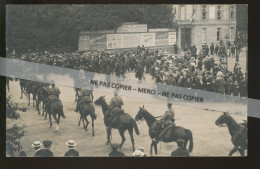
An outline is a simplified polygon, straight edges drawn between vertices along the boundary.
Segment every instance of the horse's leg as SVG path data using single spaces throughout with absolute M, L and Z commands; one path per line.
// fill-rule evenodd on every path
M 243 158 L 245 155 L 244 151 L 246 151 L 242 148 L 240 148 L 239 151 L 240 154 Z
M 55 131 L 55 132 L 59 132 L 59 126 L 60 118 L 60 114 L 58 112 L 58 119 L 56 119 L 57 125 Z M 56 117 L 56 116 L 55 115 L 55 117 Z
M 107 144 L 106 142 L 107 145 L 110 144 L 110 141 L 111 129 L 107 127 L 106 131 L 107 129 Z
M 158 152 L 157 146 L 157 143 L 154 142 L 154 146 L 155 154 L 156 156 Z
M 23 97 L 23 88 L 20 84 L 21 94 L 20 99 L 24 98 Z
M 29 99 L 28 107 L 30 104 L 30 93 L 28 93 L 28 101 Z
M 33 95 L 33 107 L 35 107 L 35 104 L 34 103 L 36 99 L 36 95 L 34 93 Z
M 92 136 L 94 136 L 95 135 L 94 130 L 94 119 L 92 118 L 91 117 L 92 121 Z
M 87 131 L 87 129 L 89 122 L 87 118 L 87 116 L 84 117 L 84 118 L 86 122 L 85 131 Z
M 125 140 L 124 131 L 123 129 L 120 130 L 119 128 L 119 132 L 122 139 L 122 141 L 119 148 L 121 149 L 126 139 Z
M 44 116 L 44 112 L 45 106 L 44 102 L 42 102 L 42 109 L 43 113 L 42 111 L 42 116 Z
M 153 149 L 152 151 L 154 144 L 153 140 L 150 146 L 150 155 L 152 155 Z
M 79 111 L 79 115 L 78 113 L 79 117 L 78 126 L 80 126 L 81 119 L 83 122 L 81 115 Z
M 49 115 L 50 127 L 52 127 L 51 114 L 50 112 L 48 113 Z M 47 113 L 46 114 L 47 116 Z
M 45 112 L 45 121 L 47 117 L 48 112 L 47 114 L 47 109 Z M 44 110 L 43 108 L 43 112 L 44 114 Z
M 229 156 L 232 156 L 238 149 L 239 148 L 235 147 L 230 151 Z
M 128 129 L 128 130 L 131 140 L 133 151 L 134 153 L 135 149 L 134 142 L 133 132 L 133 128 L 132 127 Z

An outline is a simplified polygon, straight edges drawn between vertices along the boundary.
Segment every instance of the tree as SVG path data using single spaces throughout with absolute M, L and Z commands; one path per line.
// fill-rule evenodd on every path
M 137 22 L 147 24 L 149 28 L 160 28 L 164 27 L 168 28 L 172 28 L 176 26 L 173 22 L 174 15 L 172 11 L 172 5 L 116 5 L 109 4 L 105 5 L 9 5 L 6 10 L 7 22 L 6 21 L 7 29 L 7 47 L 10 49 L 14 48 L 18 51 L 26 51 L 29 49 L 43 49 L 57 47 L 71 48 L 71 49 L 76 50 L 78 41 L 79 33 L 82 31 L 113 30 L 120 26 L 124 22 Z
M 6 130 L 6 151 L 11 157 L 15 156 L 13 152 L 20 151 L 22 148 L 20 141 L 20 138 L 25 135 L 24 134 L 25 132 L 22 127 L 17 126 L 19 125 L 14 124 L 12 127 Z M 6 117 L 10 119 L 15 119 L 16 121 L 19 117 L 20 119 L 20 114 L 16 112 L 18 111 L 17 110 L 27 111 L 25 110 L 27 109 L 18 107 L 18 104 L 14 102 L 11 100 L 11 96 L 8 96 L 7 100 L 6 98 Z

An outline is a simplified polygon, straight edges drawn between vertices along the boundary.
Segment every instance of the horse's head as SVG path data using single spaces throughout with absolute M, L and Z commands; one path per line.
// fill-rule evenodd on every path
M 224 125 L 222 124 L 227 124 L 229 114 L 225 112 L 224 111 L 223 115 L 220 116 L 215 122 L 216 125 L 220 127 Z
M 144 114 L 146 110 L 144 107 L 145 106 L 141 107 L 138 108 L 140 108 L 135 118 L 136 121 L 141 120 L 143 120 L 144 116 Z
M 102 104 L 105 100 L 105 96 L 100 96 L 94 103 L 95 105 L 99 106 L 103 105 Z

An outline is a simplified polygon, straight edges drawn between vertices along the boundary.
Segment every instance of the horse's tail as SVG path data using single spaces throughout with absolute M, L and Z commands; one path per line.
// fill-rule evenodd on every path
M 140 133 L 137 125 L 135 120 L 131 118 L 131 123 L 134 128 L 137 135 L 140 135 Z
M 191 152 L 192 152 L 193 148 L 193 137 L 192 132 L 188 129 L 185 130 L 185 131 L 189 136 L 189 142 L 190 140 L 188 151 Z
M 57 102 L 58 108 L 58 110 L 61 117 L 66 118 L 63 111 L 63 106 L 61 101 L 59 101 Z

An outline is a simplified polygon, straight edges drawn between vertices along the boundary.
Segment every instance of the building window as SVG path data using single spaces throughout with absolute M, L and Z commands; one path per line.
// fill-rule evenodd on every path
M 209 9 L 209 19 L 215 19 L 215 14 L 216 16 L 215 12 L 216 14 L 215 6 L 210 6 Z
M 217 9 L 217 19 L 220 20 L 221 18 L 221 6 L 218 6 Z
M 221 28 L 217 28 L 217 41 L 220 41 L 221 39 Z
M 232 41 L 236 38 L 234 38 L 235 34 L 234 31 L 234 27 L 231 27 L 230 30 L 230 41 Z
M 231 6 L 230 11 L 230 18 L 233 19 L 235 18 L 235 13 L 234 6 Z
M 206 28 L 202 28 L 202 42 L 205 43 L 207 42 L 207 29 Z
M 206 18 L 206 6 L 204 6 L 206 5 L 202 6 L 202 20 L 205 20 Z
M 181 6 L 181 20 L 184 20 L 185 18 L 185 6 Z

